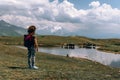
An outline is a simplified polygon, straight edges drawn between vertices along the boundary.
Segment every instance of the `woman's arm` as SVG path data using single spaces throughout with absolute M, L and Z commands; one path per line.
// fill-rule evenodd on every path
M 35 38 L 35 45 L 34 45 L 36 49 L 37 52 L 38 50 L 38 42 L 36 36 Z

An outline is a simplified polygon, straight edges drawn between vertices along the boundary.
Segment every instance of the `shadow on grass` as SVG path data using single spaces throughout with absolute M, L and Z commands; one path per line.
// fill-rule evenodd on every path
M 28 67 L 18 67 L 12 66 L 7 68 L 14 69 L 28 69 Z

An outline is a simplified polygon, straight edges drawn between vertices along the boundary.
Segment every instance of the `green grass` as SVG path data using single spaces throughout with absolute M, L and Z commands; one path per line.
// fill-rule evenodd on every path
M 1 45 L 0 48 L 0 80 L 119 80 L 120 78 L 120 69 L 118 68 L 113 68 L 106 66 L 103 65 L 96 62 L 92 62 L 92 61 L 86 59 L 76 58 L 68 58 L 63 56 L 59 56 L 50 54 L 42 53 L 36 53 L 36 64 L 39 68 L 38 70 L 34 70 L 30 69 L 27 68 L 27 50 L 22 49 L 12 46 L 8 46 L 0 44 Z

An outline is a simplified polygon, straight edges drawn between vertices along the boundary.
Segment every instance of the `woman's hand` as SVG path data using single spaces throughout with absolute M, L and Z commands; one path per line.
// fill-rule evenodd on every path
M 36 48 L 36 52 L 38 52 L 38 48 Z

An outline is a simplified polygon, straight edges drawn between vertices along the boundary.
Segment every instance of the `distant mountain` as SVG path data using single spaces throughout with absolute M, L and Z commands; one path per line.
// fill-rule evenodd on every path
M 2 20 L 0 20 L 0 36 L 19 36 L 25 34 L 26 30 L 23 28 L 10 24 Z

